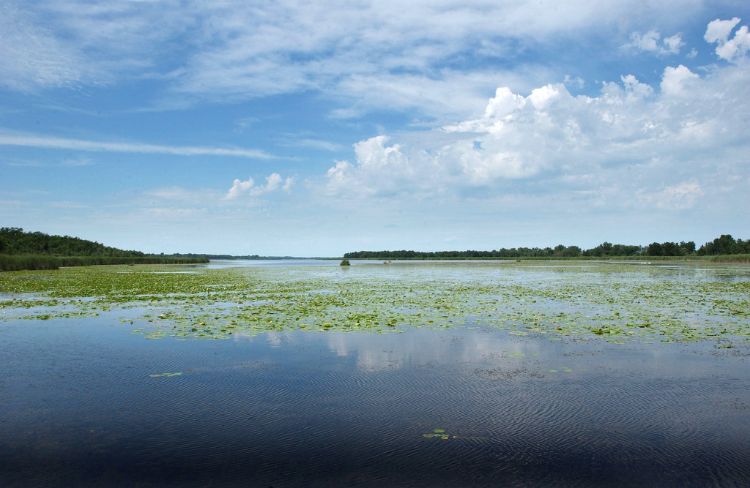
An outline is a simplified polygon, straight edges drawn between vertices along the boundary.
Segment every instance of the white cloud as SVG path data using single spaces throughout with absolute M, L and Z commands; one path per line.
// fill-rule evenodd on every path
M 631 33 L 629 42 L 622 47 L 626 49 L 635 51 L 648 52 L 659 55 L 669 55 L 678 54 L 684 45 L 681 34 L 677 34 L 667 37 L 662 38 L 661 34 L 655 30 L 651 30 L 644 33 L 636 32 Z
M 731 31 L 740 23 L 740 18 L 735 17 L 730 20 L 723 20 L 717 19 L 709 23 L 704 37 L 707 42 L 717 44 L 715 51 L 720 58 L 730 62 L 736 62 L 746 54 L 750 49 L 750 32 L 747 26 L 741 26 L 730 40 Z
M 284 182 L 282 189 L 286 192 L 289 193 L 294 185 L 295 181 L 293 177 L 287 177 Z
M 639 192 L 638 197 L 641 202 L 649 206 L 653 205 L 658 208 L 665 209 L 683 210 L 693 207 L 698 199 L 705 195 L 700 185 L 696 182 L 688 181 L 665 187 L 663 190 L 655 192 Z
M 579 89 L 583 89 L 585 85 L 585 80 L 578 76 L 573 76 L 566 74 L 564 77 L 563 83 L 567 86 L 570 86 Z
M 513 60 L 525 47 L 554 42 L 556 36 L 623 27 L 668 15 L 671 21 L 700 12 L 700 2 L 682 0 L 645 4 L 609 0 L 594 2 L 579 0 L 568 2 L 563 10 L 555 0 L 521 3 L 510 0 L 491 2 L 467 2 L 456 0 L 399 2 L 391 0 L 351 3 L 330 0 L 304 4 L 291 0 L 261 3 L 213 2 L 166 0 L 159 2 L 89 2 L 84 0 L 23 2 L 12 2 L 0 32 L 9 32 L 0 44 L 0 79 L 13 89 L 110 83 L 133 78 L 159 80 L 168 86 L 169 99 L 152 102 L 158 107 L 184 107 L 197 100 L 227 101 L 299 92 L 320 92 L 341 104 L 335 115 L 350 116 L 373 110 L 419 110 L 421 114 L 443 120 L 470 116 L 487 90 L 501 84 L 526 92 L 553 70 L 547 63 L 524 65 L 501 71 L 484 62 L 451 71 L 456 60 L 469 57 L 485 61 Z M 674 37 L 660 40 L 660 50 L 677 50 L 681 41 Z
M 40 88 L 109 84 L 124 76 L 143 78 L 166 77 L 164 73 L 152 73 L 159 61 L 172 61 L 176 44 L 172 41 L 197 22 L 195 7 L 176 0 L 125 2 L 90 2 L 83 0 L 26 2 L 7 0 L 0 7 L 0 31 L 3 37 L 0 43 L 0 83 L 12 89 L 28 91 Z
M 639 99 L 651 96 L 653 93 L 653 89 L 649 85 L 642 83 L 633 75 L 629 74 L 630 75 L 621 76 L 621 80 L 626 94 L 631 98 Z
M 0 84 L 12 89 L 27 91 L 37 86 L 46 87 L 55 87 L 76 85 L 86 74 L 86 70 L 78 53 L 60 42 L 49 30 L 35 24 L 32 18 L 20 8 L 12 4 L 0 4 L 0 80 Z
M 254 149 L 199 146 L 176 146 L 130 142 L 114 142 L 96 141 L 30 134 L 4 132 L 0 132 L 0 146 L 16 146 L 58 149 L 69 149 L 83 151 L 93 151 L 150 154 L 162 154 L 186 156 L 219 156 L 258 159 L 269 159 L 274 157 L 264 151 Z
M 705 193 L 712 192 L 732 175 L 739 181 L 747 181 L 746 152 L 748 148 L 746 114 L 750 112 L 750 71 L 741 66 L 730 65 L 714 68 L 701 77 L 683 65 L 665 67 L 658 91 L 631 75 L 622 76 L 619 83 L 604 83 L 598 96 L 572 95 L 563 84 L 546 84 L 524 95 L 502 86 L 497 88 L 481 117 L 463 120 L 436 130 L 368 138 L 354 145 L 354 160 L 336 162 L 325 175 L 328 194 L 361 198 L 399 195 L 429 199 L 441 195 L 470 195 L 497 198 L 510 194 L 568 195 L 588 199 L 591 205 L 651 205 L 661 208 L 687 208 Z
M 290 176 L 285 179 L 278 173 L 272 173 L 267 176 L 263 185 L 256 185 L 252 177 L 245 180 L 235 179 L 233 183 L 224 198 L 226 200 L 234 200 L 244 194 L 248 194 L 252 196 L 262 196 L 273 192 L 281 188 L 286 192 L 290 191 L 293 184 L 293 180 Z
M 228 200 L 234 199 L 253 188 L 254 184 L 254 181 L 251 177 L 246 180 L 234 179 L 233 183 L 231 187 L 228 191 L 225 198 Z
M 704 38 L 709 43 L 722 43 L 726 42 L 731 32 L 734 28 L 742 19 L 735 17 L 730 20 L 726 20 L 716 19 L 708 23 Z
M 524 107 L 526 100 L 523 96 L 512 93 L 510 88 L 504 86 L 496 88 L 495 96 L 489 100 L 484 112 L 484 117 L 487 118 L 502 117 Z
M 290 136 L 289 140 L 284 142 L 284 145 L 297 147 L 308 148 L 317 150 L 333 152 L 339 151 L 344 148 L 342 145 L 329 141 L 321 139 Z
M 664 49 L 667 53 L 672 54 L 676 54 L 680 52 L 681 47 L 685 45 L 682 39 L 680 33 L 672 36 L 663 39 Z
M 333 167 L 329 168 L 326 173 L 328 184 L 328 188 L 331 193 L 344 193 L 350 190 L 350 182 L 357 183 L 357 182 L 351 174 L 354 170 L 352 165 L 347 161 L 336 161 Z
M 473 114 L 484 103 L 487 91 L 495 88 L 499 81 L 515 87 L 531 88 L 530 80 L 548 79 L 553 74 L 546 68 L 530 69 L 520 68 L 514 72 L 506 71 L 489 71 L 485 72 L 441 70 L 438 74 L 384 73 L 350 74 L 337 83 L 336 96 L 339 100 L 346 102 L 345 108 L 332 111 L 333 116 L 339 118 L 355 118 L 369 111 L 385 109 L 407 111 L 416 111 L 423 115 L 442 120 L 451 120 Z
M 699 77 L 682 64 L 676 67 L 666 67 L 663 73 L 661 84 L 662 93 L 666 95 L 682 95 L 686 94 L 686 87 L 692 82 L 696 81 Z
M 411 184 L 419 186 L 426 183 L 430 176 L 422 165 L 423 160 L 410 160 L 402 153 L 399 145 L 388 145 L 388 136 L 377 136 L 359 142 L 353 145 L 357 163 L 356 167 L 345 161 L 339 161 L 327 171 L 329 193 L 350 193 L 364 195 L 369 194 L 388 194 L 401 192 Z M 377 180 L 376 187 L 368 183 Z
M 250 193 L 254 196 L 258 196 L 266 194 L 274 191 L 278 189 L 281 185 L 283 180 L 281 176 L 277 173 L 273 173 L 266 178 L 266 182 L 264 185 L 257 187 L 251 189 Z

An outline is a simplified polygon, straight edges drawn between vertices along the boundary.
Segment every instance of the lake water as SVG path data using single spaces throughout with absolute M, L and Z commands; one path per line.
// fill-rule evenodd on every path
M 734 332 L 731 347 L 723 347 L 726 338 L 660 341 L 661 334 L 637 336 L 614 341 L 597 333 L 548 333 L 535 325 L 522 334 L 516 326 L 499 327 L 478 314 L 453 323 L 343 331 L 294 329 L 234 331 L 220 341 L 176 334 L 149 341 L 137 319 L 133 325 L 122 320 L 142 315 L 145 309 L 174 310 L 187 304 L 174 303 L 116 307 L 109 305 L 96 316 L 34 318 L 8 306 L 0 323 L 0 486 L 684 486 L 750 486 L 750 345 L 736 333 L 749 328 L 743 284 L 750 280 L 748 268 L 675 265 L 658 269 L 641 265 L 632 271 L 585 264 L 539 263 L 529 267 L 486 263 L 383 265 L 357 263 L 345 272 L 334 262 L 251 262 L 264 279 L 313 276 L 328 289 L 343 280 L 344 288 L 370 283 L 407 283 L 410 290 L 422 281 L 484 283 L 499 280 L 512 289 L 525 284 L 545 291 L 545 307 L 579 317 L 620 303 L 583 304 L 569 286 L 605 287 L 627 292 L 633 282 L 654 284 L 648 293 L 675 284 L 680 290 L 698 283 L 708 291 L 729 282 L 726 299 L 710 298 L 736 313 L 711 317 L 701 324 L 726 321 Z M 683 321 L 697 320 L 695 309 L 665 301 L 663 307 Z M 183 271 L 221 270 L 241 263 L 216 263 Z M 26 295 L 0 288 L 6 299 Z

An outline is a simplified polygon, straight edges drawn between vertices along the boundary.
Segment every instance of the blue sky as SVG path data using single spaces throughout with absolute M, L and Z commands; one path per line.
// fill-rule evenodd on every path
M 121 247 L 147 251 L 327 256 L 360 249 L 491 249 L 501 247 L 567 244 L 592 246 L 604 241 L 645 244 L 654 240 L 709 240 L 723 232 L 750 238 L 750 3 L 738 1 L 460 2 L 300 2 L 82 1 L 0 2 L 0 225 L 79 236 Z

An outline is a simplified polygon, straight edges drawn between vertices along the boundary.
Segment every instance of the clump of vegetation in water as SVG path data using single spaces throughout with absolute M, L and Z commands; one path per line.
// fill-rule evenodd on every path
M 448 440 L 452 437 L 455 437 L 447 433 L 444 429 L 440 428 L 435 428 L 431 433 L 422 434 L 423 437 L 429 439 L 435 439 Z
M 750 338 L 750 270 L 742 268 L 687 277 L 670 269 L 640 266 L 593 264 L 571 266 L 541 263 L 494 265 L 430 265 L 356 266 L 348 273 L 336 273 L 336 268 L 302 267 L 212 269 L 168 266 L 121 266 L 70 268 L 53 271 L 12 272 L 0 274 L 0 321 L 24 319 L 41 320 L 94 316 L 104 314 L 133 327 L 149 338 L 182 337 L 218 339 L 283 330 L 392 332 L 408 327 L 449 327 L 473 322 L 505 329 L 515 335 L 567 336 L 613 342 L 638 341 L 663 342 L 714 341 L 723 347 L 747 343 Z
M 340 266 L 350 266 L 350 262 L 349 260 L 345 258 L 346 259 L 342 259 L 341 263 L 340 261 Z

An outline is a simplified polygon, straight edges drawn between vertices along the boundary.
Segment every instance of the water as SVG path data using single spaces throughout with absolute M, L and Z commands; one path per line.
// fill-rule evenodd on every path
M 197 265 L 197 267 L 212 269 L 237 268 L 244 267 L 282 267 L 286 268 L 298 266 L 338 266 L 340 261 L 332 259 L 297 259 L 291 258 L 289 259 L 255 259 L 249 260 L 245 259 L 227 260 L 212 260 L 208 263 L 203 265 Z
M 594 337 L 523 336 L 471 321 L 451 328 L 404 328 L 402 333 L 282 331 L 251 335 L 237 334 L 227 340 L 166 338 L 150 341 L 120 322 L 123 311 L 114 310 L 91 318 L 5 321 L 0 323 L 0 486 L 748 486 L 750 482 L 750 352 L 746 346 L 720 350 L 713 342 L 667 343 L 635 341 L 617 345 Z M 497 274 L 496 267 L 467 265 L 372 269 L 375 275 L 440 275 Z M 665 272 L 680 279 L 742 280 L 743 271 L 681 268 Z M 546 272 L 537 268 L 504 272 L 508 280 L 536 282 Z M 601 280 L 597 270 L 588 275 L 570 274 L 576 279 Z M 288 265 L 292 274 L 307 272 Z

